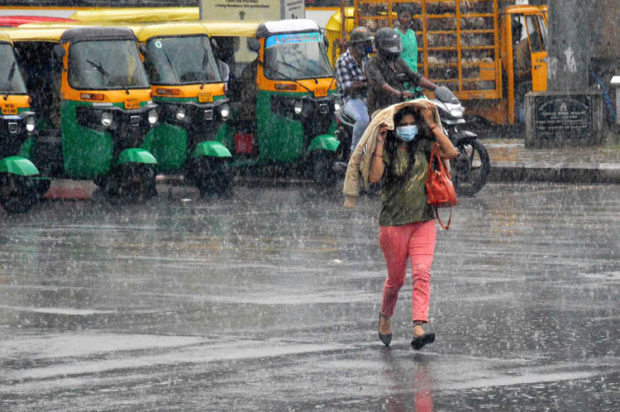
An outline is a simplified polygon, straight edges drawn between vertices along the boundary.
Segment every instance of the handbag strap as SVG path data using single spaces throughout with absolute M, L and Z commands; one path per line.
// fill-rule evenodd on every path
M 433 143 L 431 153 L 431 158 L 429 164 L 429 175 L 433 171 L 433 167 L 435 159 L 439 165 L 440 172 L 446 176 L 451 179 L 451 176 L 449 171 L 445 166 L 444 162 L 441 158 L 439 154 L 439 143 Z
M 445 224 L 445 227 L 439 215 L 438 209 L 437 207 L 433 207 L 434 210 L 436 218 L 441 227 L 445 230 L 449 230 L 452 216 L 452 209 L 450 206 L 450 214 L 449 219 L 446 226 Z
M 433 143 L 431 151 L 431 155 L 429 165 L 429 174 L 432 173 L 435 159 L 439 165 L 440 172 L 446 176 L 451 179 L 451 176 L 449 171 L 445 166 L 439 154 L 439 143 Z

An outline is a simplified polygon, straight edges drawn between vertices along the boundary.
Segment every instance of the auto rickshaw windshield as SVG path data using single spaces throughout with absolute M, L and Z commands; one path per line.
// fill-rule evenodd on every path
M 0 93 L 7 94 L 5 93 L 23 94 L 27 93 L 26 87 L 17 64 L 13 50 L 10 44 L 6 43 L 0 43 Z
M 325 77 L 332 77 L 333 73 L 325 49 L 321 34 L 317 32 L 309 33 L 293 33 L 268 36 L 265 42 L 264 69 L 265 76 L 274 80 L 292 80 Z
M 68 75 L 71 86 L 77 89 L 102 90 L 109 89 L 140 88 L 149 88 L 150 86 L 139 56 L 136 42 L 129 40 L 100 40 L 96 41 L 82 41 L 71 44 L 69 51 L 69 66 Z
M 164 84 L 169 85 L 188 84 L 201 82 L 221 82 L 220 75 L 210 46 L 208 36 L 193 36 L 169 37 L 150 39 L 147 44 L 147 65 L 150 79 L 152 84 Z

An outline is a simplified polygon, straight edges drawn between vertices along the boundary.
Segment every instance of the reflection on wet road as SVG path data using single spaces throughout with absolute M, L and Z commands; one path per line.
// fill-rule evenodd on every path
M 339 193 L 321 194 L 308 187 L 238 187 L 232 199 L 198 199 L 193 192 L 171 189 L 146 205 L 111 206 L 101 202 L 45 202 L 23 217 L 0 214 L 0 410 L 116 410 L 127 409 L 238 410 L 307 409 L 426 411 L 482 409 L 535 410 L 617 410 L 620 400 L 619 238 L 620 186 L 489 185 L 475 199 L 462 198 L 454 213 L 452 230 L 440 233 L 432 276 L 431 329 L 437 333 L 437 342 L 417 353 L 409 348 L 411 279 L 402 290 L 395 315 L 393 348 L 385 350 L 376 337 L 384 265 L 377 237 L 378 197 L 362 197 L 356 211 L 343 210 Z

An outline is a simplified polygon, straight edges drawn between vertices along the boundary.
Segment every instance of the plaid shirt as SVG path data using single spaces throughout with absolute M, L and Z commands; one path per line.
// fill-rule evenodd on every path
M 353 89 L 353 82 L 358 81 L 366 81 L 366 77 L 363 70 L 364 70 L 369 60 L 368 56 L 365 56 L 362 60 L 362 67 L 361 69 L 347 48 L 347 51 L 339 57 L 336 63 L 336 73 L 337 83 L 345 101 L 350 98 L 359 97 L 365 97 L 366 93 L 365 89 L 363 90 L 357 90 L 354 96 Z

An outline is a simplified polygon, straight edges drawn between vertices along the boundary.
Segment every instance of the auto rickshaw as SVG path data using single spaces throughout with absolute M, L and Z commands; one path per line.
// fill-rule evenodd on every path
M 235 153 L 232 165 L 238 167 L 271 165 L 287 174 L 295 168 L 310 176 L 320 185 L 330 185 L 336 176 L 332 169 L 339 143 L 333 133 L 336 124 L 334 115 L 336 84 L 333 72 L 326 54 L 326 46 L 319 27 L 313 20 L 293 20 L 271 21 L 262 23 L 226 22 L 203 22 L 209 34 L 219 45 L 220 49 L 235 51 L 219 57 L 231 68 L 228 90 L 233 112 L 232 119 L 223 126 L 216 137 Z
M 38 134 L 28 141 L 21 153 L 38 164 L 43 176 L 93 180 L 106 195 L 134 200 L 146 199 L 156 194 L 154 167 L 157 163 L 155 157 L 140 146 L 158 121 L 158 113 L 151 97 L 150 85 L 139 55 L 136 37 L 130 29 L 113 27 L 50 27 L 28 28 L 24 26 L 7 32 L 14 42 L 38 118 Z
M 146 69 L 149 75 L 153 99 L 158 106 L 160 114 L 160 122 L 141 146 L 154 155 L 158 161 L 157 171 L 168 173 L 183 172 L 186 181 L 197 186 L 203 196 L 208 193 L 224 193 L 232 187 L 232 178 L 228 163 L 233 158 L 228 148 L 214 138 L 219 128 L 230 116 L 230 109 L 225 92 L 225 83 L 221 78 L 205 27 L 198 22 L 184 23 L 152 24 L 132 27 L 138 38 Z
M 25 157 L 18 155 L 22 146 L 30 136 L 34 133 L 36 124 L 34 113 L 30 107 L 30 101 L 25 84 L 19 69 L 11 41 L 7 34 L 0 32 L 0 204 L 8 213 L 25 212 L 37 201 L 37 182 L 34 178 L 40 173 L 35 165 Z

